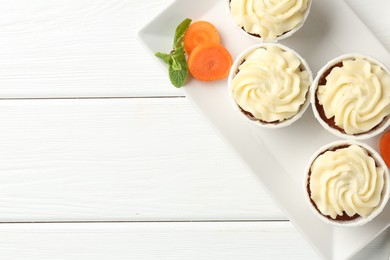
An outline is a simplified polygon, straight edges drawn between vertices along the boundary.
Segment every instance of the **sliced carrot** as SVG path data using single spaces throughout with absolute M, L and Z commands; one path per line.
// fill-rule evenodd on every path
M 199 21 L 192 23 L 186 30 L 183 39 L 184 43 L 184 47 L 187 54 L 190 54 L 195 47 L 202 44 L 207 43 L 213 43 L 217 44 L 220 43 L 220 37 L 218 31 L 214 25 L 209 22 L 205 21 Z
M 380 151 L 383 159 L 389 168 L 390 168 L 390 131 L 388 131 L 381 137 L 380 144 Z
M 206 81 L 219 80 L 224 78 L 228 76 L 230 68 L 232 65 L 232 58 L 230 54 L 222 45 L 218 44 L 203 44 L 197 46 L 192 52 L 189 57 L 187 62 L 189 70 L 191 74 L 194 78 L 202 81 Z

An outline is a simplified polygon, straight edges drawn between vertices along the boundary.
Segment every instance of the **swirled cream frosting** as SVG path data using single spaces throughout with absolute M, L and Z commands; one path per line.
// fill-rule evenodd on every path
M 266 40 L 273 40 L 287 32 L 292 30 L 300 26 L 304 20 L 305 13 L 308 7 L 308 0 L 231 0 L 230 4 L 231 14 L 234 21 L 248 33 L 257 35 Z
M 339 215 L 346 214 L 351 217 L 357 214 L 363 217 L 367 217 L 380 203 L 385 183 L 384 175 L 386 171 L 382 168 L 376 166 L 375 161 L 367 152 L 365 149 L 357 145 L 350 145 L 349 147 L 337 149 L 336 151 L 328 151 L 316 158 L 311 167 L 310 184 L 311 198 L 315 203 L 318 209 L 323 215 L 328 216 L 334 219 Z
M 276 46 L 266 46 L 254 50 L 247 55 L 244 61 L 238 68 L 238 73 L 234 76 L 231 86 L 231 91 L 234 99 L 239 106 L 244 110 L 252 114 L 256 119 L 267 122 L 280 122 L 296 115 L 305 101 L 309 86 L 311 82 L 309 74 L 305 69 L 301 70 L 301 60 L 293 52 L 284 50 Z
M 351 135 L 364 133 L 368 132 L 383 121 L 386 117 L 390 115 L 390 75 L 381 67 L 362 58 L 356 58 L 342 61 L 343 67 L 334 67 L 326 78 L 326 85 L 318 85 L 317 96 L 319 103 L 324 108 L 325 116 L 329 119 L 334 117 L 335 124 L 347 133 Z

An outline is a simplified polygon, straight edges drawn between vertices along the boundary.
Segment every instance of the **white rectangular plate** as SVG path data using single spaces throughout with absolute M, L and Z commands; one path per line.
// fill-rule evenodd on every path
M 327 259 L 343 259 L 351 257 L 390 225 L 390 205 L 374 220 L 362 227 L 348 228 L 333 227 L 317 219 L 305 203 L 303 182 L 305 165 L 311 156 L 320 146 L 337 139 L 323 129 L 315 119 L 310 108 L 298 122 L 284 129 L 272 130 L 263 130 L 248 124 L 237 113 L 229 102 L 226 80 L 209 83 L 190 80 L 183 89 L 185 93 L 233 148 L 269 191 L 288 217 L 317 250 L 321 256 Z M 314 74 L 329 60 L 343 53 L 360 53 L 372 56 L 383 62 L 386 66 L 390 66 L 390 54 L 358 18 L 344 1 L 336 0 L 314 0 L 309 17 L 302 29 L 291 37 L 280 42 L 294 49 L 306 59 Z M 175 28 L 179 22 L 188 17 L 194 20 L 206 20 L 211 22 L 219 29 L 223 43 L 235 58 L 243 50 L 256 42 L 243 34 L 234 25 L 227 13 L 226 0 L 176 0 L 139 32 L 139 38 L 150 52 L 163 51 L 170 52 Z M 366 142 L 378 149 L 378 138 Z

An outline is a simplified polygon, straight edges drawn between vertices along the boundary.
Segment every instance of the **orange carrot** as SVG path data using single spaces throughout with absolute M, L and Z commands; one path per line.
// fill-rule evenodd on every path
M 190 72 L 194 78 L 202 81 L 206 81 L 219 80 L 225 78 L 229 73 L 230 68 L 232 64 L 232 58 L 230 54 L 222 45 L 218 44 L 212 44 L 207 44 L 199 45 L 193 50 L 189 57 L 187 62 L 188 66 Z
M 380 151 L 383 159 L 389 168 L 390 168 L 390 131 L 388 131 L 381 137 L 380 144 Z
M 184 47 L 187 54 L 190 54 L 195 47 L 202 44 L 207 43 L 213 43 L 217 44 L 220 43 L 220 37 L 218 31 L 215 26 L 210 23 L 206 21 L 198 21 L 193 23 L 189 26 L 185 32 L 183 39 L 184 43 Z

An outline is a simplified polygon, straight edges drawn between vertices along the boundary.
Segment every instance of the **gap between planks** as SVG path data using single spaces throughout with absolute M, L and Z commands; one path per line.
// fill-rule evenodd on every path
M 260 220 L 244 220 L 246 219 L 241 220 L 237 219 L 238 220 L 160 220 L 152 221 L 154 220 L 147 221 L 149 220 L 141 221 L 137 220 L 137 221 L 84 221 L 32 221 L 30 222 L 26 221 L 16 222 L 18 221 L 12 222 L 0 222 L 0 225 L 11 224 L 98 224 L 123 223 L 133 224 L 140 223 L 263 223 L 272 222 L 276 223 L 287 222 L 291 221 L 283 219 L 267 220 L 268 219 Z
M 34 97 L 28 98 L 28 97 L 8 98 L 0 98 L 0 101 L 5 100 L 85 100 L 94 100 L 105 99 L 103 100 L 110 99 L 165 99 L 182 98 L 186 98 L 186 96 L 182 96 L 178 95 L 179 96 L 132 96 L 124 97 L 120 96 L 116 97 L 92 97 L 94 96 L 88 97 L 38 97 Z

